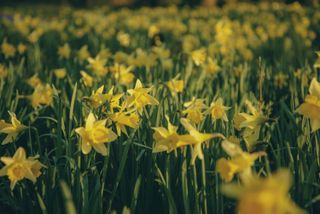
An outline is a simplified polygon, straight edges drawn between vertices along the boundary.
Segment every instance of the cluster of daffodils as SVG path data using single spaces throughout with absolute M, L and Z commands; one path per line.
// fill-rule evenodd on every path
M 0 169 L 0 176 L 7 176 L 10 181 L 10 186 L 11 190 L 13 190 L 18 181 L 25 179 L 25 178 L 30 180 L 35 183 L 37 179 L 41 174 L 41 168 L 45 166 L 37 160 L 39 156 L 29 157 L 27 159 L 25 149 L 20 146 L 16 151 L 13 157 L 9 157 L 5 156 L 1 157 L 0 160 L 6 165 Z M 17 118 L 15 114 L 9 111 L 11 118 L 11 123 L 7 123 L 3 120 L 0 120 L 0 133 L 7 135 L 2 142 L 2 146 L 9 143 L 13 143 L 21 132 L 27 128 L 27 127 L 20 122 Z
M 75 131 L 81 138 L 81 149 L 83 154 L 88 154 L 93 147 L 95 151 L 105 156 L 109 154 L 105 144 L 114 141 L 122 134 L 128 135 L 127 128 L 135 129 L 139 128 L 139 122 L 145 106 L 150 105 L 158 105 L 159 103 L 154 97 L 149 94 L 153 88 L 144 88 L 140 80 L 137 80 L 134 89 L 127 90 L 128 96 L 121 94 L 113 94 L 113 86 L 108 93 L 103 93 L 104 85 L 92 93 L 91 97 L 82 97 L 89 105 L 93 110 L 101 107 L 105 118 L 97 121 L 96 116 L 91 112 L 90 112 L 86 120 L 85 127 L 78 127 Z M 108 125 L 114 124 L 116 128 L 116 134 L 111 128 L 105 127 Z M 123 98 L 122 104 L 121 102 L 121 98 Z

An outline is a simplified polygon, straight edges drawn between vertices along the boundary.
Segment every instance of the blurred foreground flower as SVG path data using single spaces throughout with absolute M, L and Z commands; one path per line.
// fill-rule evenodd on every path
M 311 127 L 313 132 L 318 130 L 320 127 L 320 83 L 314 78 L 313 78 L 310 85 L 309 90 L 310 95 L 307 95 L 305 99 L 303 104 L 301 104 L 297 110 L 297 112 L 310 119 L 311 123 Z
M 254 177 L 248 182 L 241 186 L 237 184 L 226 184 L 222 186 L 222 192 L 226 195 L 230 197 L 235 198 L 239 200 L 237 208 L 237 213 L 254 214 L 281 214 L 288 213 L 293 214 L 306 213 L 296 205 L 290 198 L 288 192 L 292 184 L 292 180 L 290 174 L 288 170 L 283 169 L 272 175 L 265 178 Z

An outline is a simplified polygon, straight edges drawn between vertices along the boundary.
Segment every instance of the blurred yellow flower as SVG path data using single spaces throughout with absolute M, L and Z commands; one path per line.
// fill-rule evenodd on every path
M 31 157 L 27 158 L 25 150 L 21 147 L 19 147 L 15 153 L 13 157 L 1 157 L 1 161 L 6 165 L 0 170 L 0 176 L 8 176 L 8 177 L 10 181 L 10 186 L 11 190 L 13 190 L 17 182 L 24 179 L 25 178 L 30 180 L 34 183 L 35 183 L 37 178 L 41 175 L 41 168 L 44 167 L 37 159 L 37 157 Z
M 172 93 L 179 93 L 183 92 L 184 86 L 184 82 L 183 80 L 179 80 L 173 79 L 171 80 L 166 83 L 168 87 Z
M 103 94 L 104 86 L 100 86 L 96 91 L 93 91 L 91 96 L 89 97 L 83 97 L 84 100 L 89 102 L 89 103 L 93 108 L 97 108 L 106 103 L 108 100 L 110 96 L 107 94 Z
M 94 58 L 89 58 L 87 59 L 89 63 L 90 67 L 91 68 L 93 73 L 94 73 L 98 76 L 104 76 L 108 73 L 108 69 L 105 67 L 106 61 L 105 59 L 102 59 L 98 56 Z
M 0 64 L 0 78 L 4 78 L 8 76 L 8 70 L 4 65 Z
M 204 49 L 198 49 L 193 51 L 192 50 L 191 57 L 192 59 L 195 64 L 196 65 L 198 66 L 203 64 L 206 59 L 206 50 Z
M 277 88 L 281 89 L 285 87 L 287 85 L 288 75 L 281 73 L 279 73 L 275 75 L 274 78 L 274 83 Z
M 71 52 L 71 51 L 70 47 L 68 43 L 65 43 L 64 45 L 58 48 L 58 56 L 63 59 L 69 59 Z
M 237 184 L 225 184 L 222 188 L 222 192 L 226 195 L 230 197 L 235 198 L 239 200 L 237 208 L 237 213 L 256 214 L 281 214 L 288 213 L 301 214 L 306 213 L 301 209 L 290 199 L 288 192 L 292 184 L 292 180 L 290 174 L 288 170 L 282 169 L 275 173 L 274 175 L 264 178 L 253 177 L 250 181 L 241 186 Z
M 85 127 L 80 127 L 74 130 L 81 138 L 81 149 L 83 154 L 87 154 L 91 151 L 92 147 L 99 153 L 104 156 L 108 155 L 108 151 L 105 145 L 107 143 L 109 143 L 117 139 L 117 135 L 110 129 L 105 127 L 106 123 L 107 120 L 96 120 L 96 119 L 93 113 L 90 113 L 87 118 L 86 121 Z
M 127 85 L 131 83 L 134 79 L 135 76 L 134 75 L 131 71 L 133 68 L 132 66 L 127 67 L 123 65 L 121 65 L 117 63 L 115 63 L 115 65 L 111 67 L 110 66 L 110 70 L 113 74 L 115 78 L 119 83 L 119 84 L 123 85 Z
M 211 74 L 215 74 L 219 72 L 220 70 L 221 69 L 216 60 L 214 60 L 210 57 L 208 57 L 208 62 L 206 66 L 206 72 Z
M 55 69 L 54 72 L 55 75 L 58 79 L 62 79 L 66 76 L 67 72 L 65 68 L 58 68 L 60 69 Z
M 15 56 L 16 50 L 16 48 L 12 45 L 5 41 L 4 40 L 1 46 L 2 51 L 6 59 L 10 58 Z
M 29 98 L 31 101 L 32 106 L 35 108 L 41 105 L 45 105 L 48 106 L 52 104 L 53 100 L 53 90 L 49 84 L 44 85 L 42 84 L 38 84 L 35 88 L 33 94 L 29 96 Z
M 20 42 L 17 48 L 17 49 L 20 55 L 21 53 L 21 55 L 24 54 L 27 50 L 27 46 L 25 44 L 21 43 Z
M 250 180 L 252 175 L 251 171 L 251 167 L 253 166 L 255 160 L 259 157 L 266 155 L 266 153 L 265 152 L 261 152 L 249 153 L 242 151 L 240 145 L 232 143 L 227 140 L 226 140 L 222 142 L 222 147 L 224 150 L 231 158 L 232 159 L 228 160 L 225 158 L 221 158 L 217 161 L 216 165 L 217 169 L 221 176 L 226 182 L 230 182 L 233 178 L 236 173 L 240 173 L 240 177 L 241 177 L 243 182 Z
M 117 35 L 117 39 L 122 46 L 127 47 L 129 46 L 130 42 L 130 35 L 128 34 L 123 32 L 119 32 Z
M 37 86 L 41 84 L 41 80 L 39 78 L 37 73 L 33 75 L 33 76 L 26 80 L 26 83 L 32 87 L 32 88 L 36 88 Z
M 314 78 L 313 78 L 310 85 L 309 90 L 309 95 L 307 95 L 305 99 L 303 104 L 300 105 L 296 111 L 306 117 L 310 119 L 311 123 L 311 127 L 313 132 L 318 130 L 320 127 L 320 83 Z
M 82 63 L 86 60 L 91 57 L 89 50 L 88 52 L 88 47 L 89 46 L 85 45 L 81 47 L 78 52 L 78 58 L 80 62 L 81 63 Z
M 82 77 L 83 78 L 81 78 L 85 86 L 90 87 L 94 86 L 93 85 L 94 80 L 92 76 L 91 76 L 87 73 L 84 71 L 80 71 L 80 73 Z

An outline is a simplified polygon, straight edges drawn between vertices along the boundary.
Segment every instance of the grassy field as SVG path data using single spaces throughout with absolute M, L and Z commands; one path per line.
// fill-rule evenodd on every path
M 217 213 L 267 214 L 276 213 L 319 213 L 320 209 L 320 85 L 319 81 L 320 57 L 319 49 L 320 39 L 320 8 L 303 7 L 297 3 L 289 5 L 275 3 L 271 4 L 247 4 L 227 5 L 222 8 L 165 8 L 115 9 L 104 7 L 93 9 L 75 9 L 67 7 L 42 7 L 0 8 L 0 139 L 2 143 L 0 151 L 0 213 Z

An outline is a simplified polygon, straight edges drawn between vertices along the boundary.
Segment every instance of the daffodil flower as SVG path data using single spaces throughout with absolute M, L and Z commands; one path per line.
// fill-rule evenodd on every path
M 250 151 L 258 139 L 259 137 L 261 126 L 267 119 L 263 114 L 263 113 L 255 108 L 250 101 L 247 100 L 246 102 L 248 110 L 249 110 L 251 114 L 245 113 L 239 113 L 235 115 L 234 120 L 234 127 L 238 130 L 244 129 L 243 137 Z
M 222 121 L 228 122 L 228 118 L 226 112 L 227 111 L 231 108 L 223 105 L 223 101 L 222 98 L 218 98 L 216 101 L 212 102 L 210 106 L 208 111 L 211 115 L 213 121 L 215 121 L 219 119 L 224 120 Z
M 188 119 L 192 122 L 196 124 L 200 123 L 204 118 L 204 115 L 205 111 L 208 107 L 204 104 L 204 99 L 199 99 L 193 98 L 191 101 L 184 103 L 184 107 L 187 108 L 182 111 L 182 113 L 187 116 L 185 117 Z
M 196 65 L 198 66 L 203 64 L 206 58 L 206 50 L 204 49 L 197 49 L 199 50 L 195 50 L 191 53 L 191 57 L 193 61 L 195 64 Z
M 81 138 L 81 149 L 83 154 L 87 154 L 91 151 L 92 147 L 99 153 L 104 156 L 108 155 L 108 151 L 105 145 L 107 143 L 109 143 L 117 139 L 117 135 L 110 129 L 105 127 L 107 119 L 103 120 L 96 120 L 96 119 L 93 113 L 90 113 L 87 118 L 85 127 L 80 127 L 74 130 Z
M 249 153 L 242 151 L 242 150 L 238 144 L 234 144 L 226 140 L 222 142 L 222 147 L 224 150 L 231 158 L 232 159 L 228 160 L 225 158 L 220 158 L 217 162 L 217 170 L 220 174 L 223 179 L 227 182 L 230 182 L 233 178 L 236 173 L 240 173 L 240 176 L 243 182 L 247 181 L 251 178 L 252 174 L 251 168 L 253 165 L 255 160 L 260 157 L 266 155 L 266 153 L 265 152 L 261 152 Z
M 2 145 L 4 145 L 13 142 L 17 137 L 20 132 L 27 128 L 27 127 L 22 124 L 21 123 L 17 118 L 15 113 L 9 112 L 9 113 L 11 117 L 11 124 L 7 123 L 3 122 L 5 121 L 0 121 L 0 133 L 2 133 L 7 134 L 6 138 L 3 140 Z
M 52 104 L 53 102 L 53 97 L 54 93 L 53 90 L 49 84 L 44 85 L 42 84 L 38 84 L 35 88 L 33 94 L 27 97 L 31 100 L 31 103 L 34 108 L 35 108 L 41 105 L 45 105 L 48 106 Z
M 108 69 L 105 67 L 106 61 L 105 59 L 101 59 L 100 56 L 96 56 L 95 58 L 91 58 L 91 57 L 87 59 L 89 63 L 90 67 L 92 70 L 92 72 L 96 74 L 96 75 L 101 77 L 106 75 L 108 73 Z
M 211 134 L 201 133 L 195 128 L 191 125 L 187 119 L 183 118 L 181 118 L 180 122 L 189 133 L 190 135 L 190 141 L 193 146 L 192 158 L 191 163 L 194 164 L 197 157 L 201 160 L 203 160 L 204 156 L 202 150 L 202 144 L 207 141 L 208 141 L 213 138 L 220 138 L 225 139 L 225 138 L 222 134 L 218 133 Z M 190 143 L 186 143 L 185 145 L 189 144 Z M 180 145 L 181 146 L 184 144 Z
M 251 179 L 251 181 L 242 185 L 230 183 L 222 186 L 222 192 L 226 195 L 230 197 L 234 198 L 238 200 L 237 213 L 256 214 L 266 214 L 275 213 L 279 214 L 284 213 L 289 213 L 302 214 L 306 212 L 298 207 L 290 198 L 288 193 L 291 185 L 292 185 L 292 179 L 290 175 L 289 170 L 282 169 L 277 172 L 271 176 L 264 178 L 260 178 L 256 176 Z
M 152 89 L 153 88 L 143 88 L 143 86 L 140 80 L 138 79 L 136 82 L 135 88 L 133 89 L 129 89 L 128 92 L 130 95 L 130 97 L 128 97 L 128 107 L 134 106 L 140 114 L 142 111 L 143 107 L 145 107 L 147 105 L 159 105 L 159 103 L 157 99 L 148 94 Z
M 168 125 L 168 128 L 160 127 L 153 127 L 154 132 L 153 137 L 155 141 L 155 144 L 153 148 L 153 153 L 163 152 L 165 151 L 168 153 L 174 150 L 179 147 L 187 145 L 195 144 L 194 140 L 193 139 L 190 135 L 179 135 L 177 132 L 177 127 L 172 125 L 170 121 L 168 116 L 166 116 L 167 121 Z
M 44 167 L 37 159 L 37 157 L 31 157 L 27 158 L 25 150 L 21 147 L 19 147 L 15 153 L 13 157 L 1 157 L 1 159 L 0 159 L 5 165 L 0 171 L 0 176 L 8 176 L 8 177 L 10 181 L 10 186 L 11 190 L 13 190 L 17 182 L 24 179 L 25 178 L 30 180 L 34 183 L 35 183 L 37 178 L 41 175 L 41 168 Z
M 307 95 L 305 99 L 303 104 L 301 104 L 297 110 L 297 112 L 310 119 L 311 123 L 311 127 L 313 132 L 318 130 L 320 127 L 320 83 L 314 78 L 313 78 L 310 85 L 309 90 L 310 95 Z
M 179 80 L 173 79 L 171 80 L 166 83 L 168 87 L 173 94 L 178 93 L 179 93 L 183 92 L 184 86 L 184 82 L 183 80 Z

